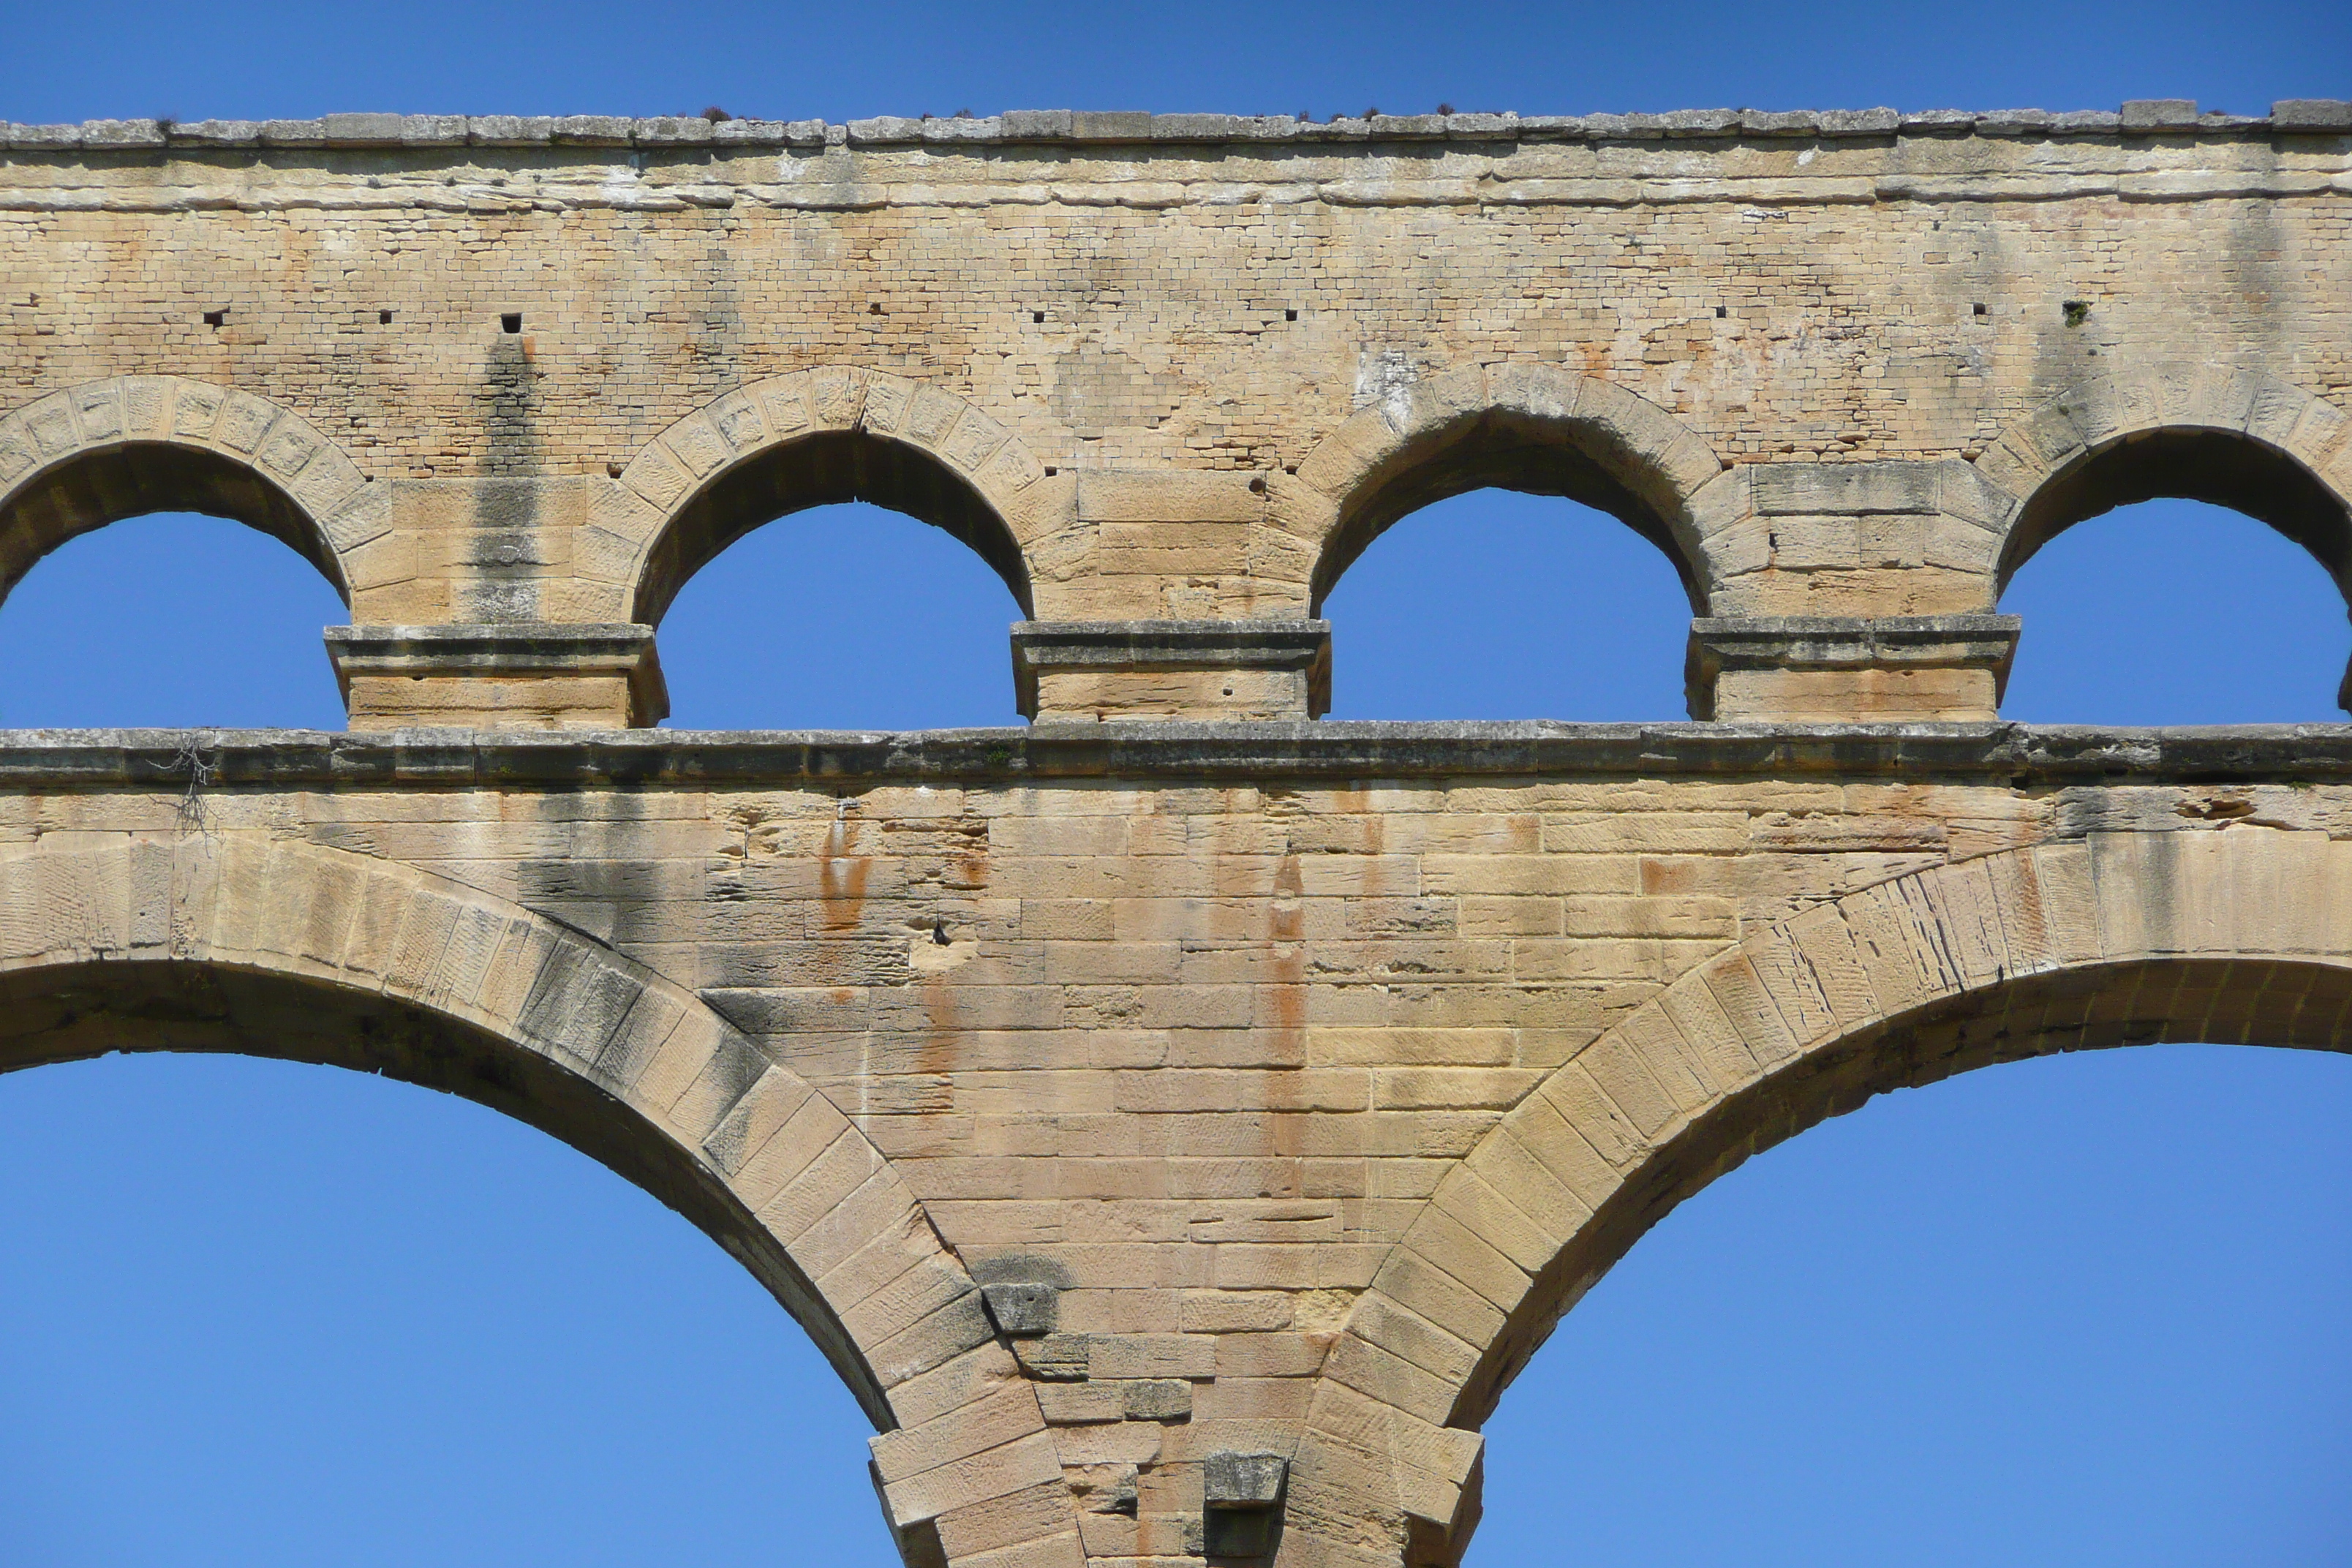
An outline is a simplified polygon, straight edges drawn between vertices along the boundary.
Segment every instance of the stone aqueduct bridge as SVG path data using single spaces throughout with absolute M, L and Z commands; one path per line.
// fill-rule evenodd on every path
M 823 1346 L 872 1417 L 884 1503 L 908 1562 L 1019 1566 L 1211 1557 L 1379 1568 L 1453 1561 L 1476 1519 L 1482 1420 L 1559 1314 L 1665 1209 L 1750 1152 L 1885 1089 L 2030 1053 L 2175 1037 L 2343 1048 L 2352 1013 L 2352 731 L 2026 731 L 1995 716 L 2016 624 L 1993 614 L 2003 580 L 2060 529 L 2129 500 L 2186 494 L 2250 511 L 2352 574 L 2352 105 L 2298 101 L 2252 120 L 2140 102 L 2117 114 L 1481 116 L 1332 122 L 1055 113 L 850 124 L 405 118 L 0 129 L 0 586 L 74 533 L 159 508 L 235 516 L 304 552 L 352 605 L 330 641 L 357 733 L 13 734 L 0 751 L 0 1067 L 140 1047 L 250 1050 L 387 1070 L 509 1109 L 641 1181 L 740 1256 Z M 1692 599 L 1690 726 L 1324 725 L 1323 593 L 1382 527 L 1434 499 L 1486 484 L 1567 495 L 1614 512 L 1674 560 Z M 665 705 L 651 631 L 680 584 L 734 537 L 788 510 L 862 496 L 966 540 L 1022 604 L 1013 669 L 1034 729 L 916 736 L 635 733 Z

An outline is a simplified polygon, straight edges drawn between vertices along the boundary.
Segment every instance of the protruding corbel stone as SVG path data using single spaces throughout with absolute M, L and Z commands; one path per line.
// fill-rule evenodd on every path
M 1085 1339 L 1059 1334 L 1059 1292 L 1074 1283 L 1067 1267 L 1049 1257 L 1018 1254 L 976 1258 L 969 1265 L 996 1331 L 1008 1339 L 1025 1341 Z M 1082 1363 L 1086 1357 L 1082 1346 L 1074 1353 Z
M 1685 673 L 1691 715 L 1701 720 L 1765 719 L 1791 721 L 1989 721 L 1995 718 L 2021 629 L 2018 617 L 1996 614 L 1924 616 L 1698 618 L 1692 623 Z
M 1058 1287 L 1047 1281 L 1010 1281 L 982 1285 L 982 1289 L 988 1311 L 999 1333 L 1010 1338 L 1034 1338 L 1051 1333 L 1059 1326 Z
M 1055 1332 L 1036 1338 L 1015 1339 L 1012 1347 L 1018 1363 L 1030 1376 L 1045 1381 L 1065 1382 L 1084 1380 L 1088 1376 L 1097 1335 Z
M 1276 1453 L 1221 1450 L 1208 1454 L 1202 1459 L 1205 1554 L 1210 1557 L 1262 1557 L 1272 1553 L 1288 1461 Z
M 350 729 L 373 731 L 417 726 L 453 726 L 494 729 L 606 730 L 649 727 L 667 716 L 669 703 L 650 626 L 637 624 L 559 625 L 530 623 L 407 626 L 360 626 L 327 627 L 326 646 L 347 705 Z
M 1202 720 L 1318 718 L 1329 705 L 1329 623 L 1319 620 L 1250 621 L 1022 622 L 1011 634 L 1019 711 L 1037 721 L 1123 718 Z

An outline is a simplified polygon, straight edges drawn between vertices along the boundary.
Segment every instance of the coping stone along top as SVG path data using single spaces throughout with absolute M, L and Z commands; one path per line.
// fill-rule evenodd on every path
M 2352 100 L 2298 99 L 2276 102 L 2268 117 L 2201 112 L 2192 100 L 2134 100 L 2116 110 L 1688 110 L 1671 112 L 1541 116 L 1500 112 L 1338 117 L 1325 122 L 1297 117 L 1061 110 L 1012 110 L 988 117 L 879 116 L 832 126 L 824 121 L 688 117 L 405 115 L 385 112 L 340 112 L 311 120 L 108 120 L 72 124 L 0 124 L 0 147 L 26 153 L 73 150 L 142 153 L 166 146 L 388 149 L 416 147 L 931 146 L 1012 143 L 1187 143 L 1458 141 L 1638 141 L 1979 135 L 1999 137 L 2284 133 L 2352 134 Z

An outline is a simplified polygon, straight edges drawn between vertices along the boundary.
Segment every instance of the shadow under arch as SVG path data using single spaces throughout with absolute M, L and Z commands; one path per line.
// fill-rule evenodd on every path
M 128 518 L 156 512 L 194 511 L 242 522 L 286 543 L 319 570 L 348 605 L 352 592 L 344 559 L 348 552 L 389 527 L 359 468 L 305 418 L 253 394 L 175 377 L 119 377 L 56 393 L 0 419 L 0 599 L 44 556 L 72 539 Z
M 1615 384 L 1536 365 L 1499 365 L 1444 374 L 1405 387 L 1350 417 L 1301 462 L 1297 475 L 1332 503 L 1327 523 L 1311 541 L 1317 555 L 1309 584 L 1311 613 L 1317 613 L 1339 577 L 1382 531 L 1410 513 L 1459 494 L 1488 487 L 1565 498 L 1616 517 L 1660 549 L 1674 564 L 1696 614 L 1705 615 L 1714 579 L 1693 506 L 1697 491 L 1724 469 L 1713 449 L 1672 416 Z
M 1990 1065 L 2061 1051 L 2169 1042 L 2220 1042 L 2352 1052 L 2352 936 L 2336 908 L 2352 898 L 2352 847 L 2318 832 L 2239 826 L 2216 829 L 2105 833 L 1914 872 L 1777 922 L 1681 976 L 1538 1085 L 1446 1177 L 1379 1268 L 1325 1363 L 1325 1382 L 1295 1469 L 1310 1520 L 1349 1513 L 1388 1521 L 1403 1563 L 1455 1563 L 1477 1519 L 1483 1422 L 1561 1316 L 1668 1211 L 1753 1154 L 1881 1094 Z M 1363 1458 L 1386 1449 L 1394 1488 L 1362 1489 Z
M 761 1054 L 695 997 L 569 927 L 447 880 L 347 851 L 226 832 L 113 837 L 100 847 L 17 850 L 0 856 L 0 1071 L 127 1050 L 222 1050 L 374 1071 L 473 1099 L 562 1139 L 680 1212 L 745 1265 L 811 1334 L 879 1430 L 897 1427 L 890 1391 L 911 1377 L 993 1338 L 974 1287 L 887 1161 L 821 1094 Z
M 827 368 L 773 377 L 740 388 L 676 423 L 640 451 L 620 476 L 621 499 L 612 527 L 633 551 L 625 570 L 630 616 L 656 626 L 685 582 L 738 538 L 783 515 L 822 505 L 863 500 L 939 527 L 975 551 L 1003 581 L 1025 616 L 1033 612 L 1029 569 L 1017 525 L 1020 496 L 1045 471 L 1011 433 L 953 393 L 884 373 Z
M 2218 366 L 2170 363 L 2118 371 L 2074 385 L 2015 422 L 1976 461 L 1977 469 L 2009 499 L 1992 587 L 1996 601 L 2023 563 L 2066 528 L 2121 507 L 2160 499 L 2193 500 L 2234 510 L 2269 525 L 2315 558 L 2352 606 L 2352 418 L 2298 386 L 2263 374 Z M 2338 702 L 2352 704 L 2352 671 L 2348 671 Z
M 2159 499 L 2193 500 L 2232 510 L 2267 524 L 2311 553 L 2352 598 L 2352 509 L 2294 454 L 2235 431 L 2168 428 L 2123 436 L 2077 455 L 2052 473 L 2020 509 L 1999 561 L 1996 591 L 2005 588 L 2016 571 L 2044 545 L 2069 527 L 2122 507 Z

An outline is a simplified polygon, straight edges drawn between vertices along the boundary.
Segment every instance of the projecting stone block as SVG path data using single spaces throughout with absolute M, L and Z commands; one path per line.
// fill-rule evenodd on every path
M 1287 1460 L 1277 1453 L 1222 1450 L 1207 1454 L 1202 1463 L 1204 1513 L 1204 1550 L 1210 1557 L 1260 1557 L 1272 1551 L 1278 1508 L 1287 1470 Z
M 2126 132 L 2134 132 L 2194 128 L 2198 120 L 2198 106 L 2193 100 L 2127 100 L 2121 107 L 2121 125 Z
M 520 624 L 328 627 L 325 639 L 356 731 L 441 725 L 495 728 L 609 729 L 651 726 L 667 713 L 667 698 L 649 626 L 622 624 L 566 626 Z
M 990 1283 L 982 1287 L 989 1313 L 999 1332 L 1013 1338 L 1033 1338 L 1051 1333 L 1059 1324 L 1059 1293 L 1056 1286 L 1045 1281 Z
M 1319 716 L 1328 705 L 1329 626 L 1323 621 L 1141 621 L 1134 622 L 1023 622 L 1013 632 L 1015 689 L 1020 711 L 1036 721 L 1137 717 L 1183 719 L 1230 718 L 1304 718 Z
M 2276 130 L 2295 132 L 2352 132 L 2352 100 L 2301 99 L 2275 101 L 2272 112 L 2272 123 Z
M 1723 719 L 1989 720 L 1994 716 L 2021 624 L 2012 616 L 1945 616 L 1853 619 L 1818 617 L 1700 618 L 1693 621 L 1686 663 L 1686 691 L 1694 717 Z

